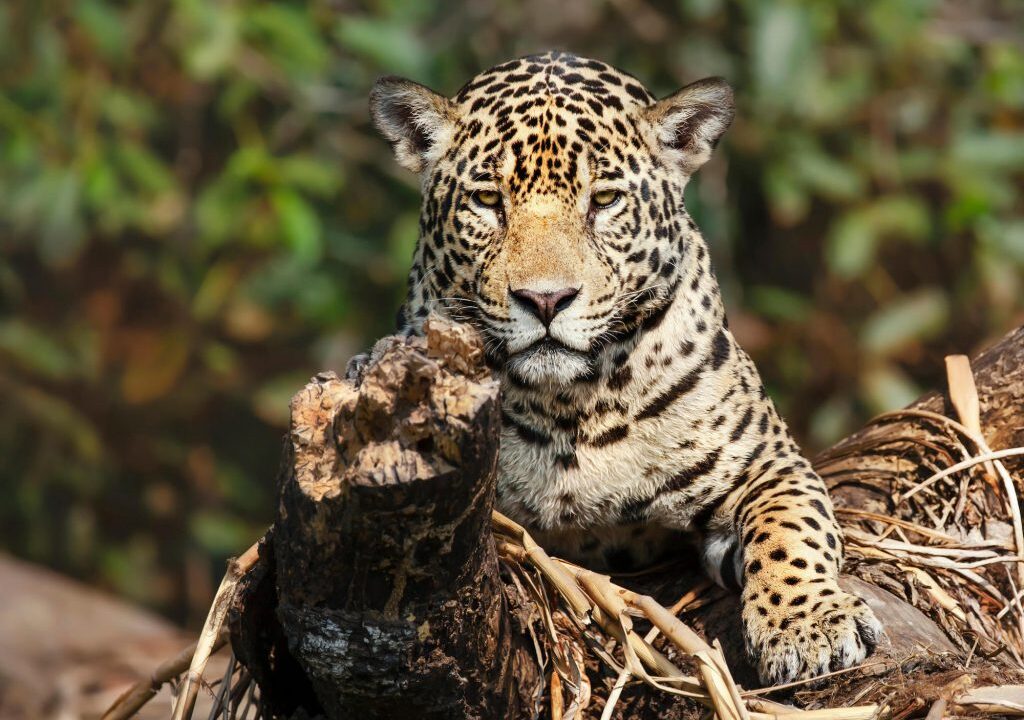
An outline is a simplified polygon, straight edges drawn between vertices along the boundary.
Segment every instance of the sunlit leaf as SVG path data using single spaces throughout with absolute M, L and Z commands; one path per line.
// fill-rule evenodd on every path
M 911 344 L 923 339 L 934 336 L 945 328 L 949 314 L 949 300 L 943 292 L 936 288 L 926 288 L 907 295 L 890 302 L 870 316 L 864 325 L 861 334 L 861 342 L 866 352 L 880 356 L 891 355 Z
M 275 328 L 275 318 L 267 309 L 257 304 L 246 297 L 237 295 L 228 305 L 223 315 L 223 321 L 225 330 L 231 337 L 242 341 L 253 342 L 266 339 Z
M 392 72 L 423 80 L 430 55 L 422 42 L 416 37 L 411 28 L 393 21 L 350 15 L 341 19 L 337 28 L 337 36 L 345 46 L 373 61 L 378 67 L 387 68 Z
M 190 524 L 191 533 L 200 546 L 212 553 L 219 555 L 237 555 L 247 547 L 252 541 L 253 530 L 249 525 L 224 512 L 208 511 L 201 510 L 193 515 Z
M 13 389 L 14 397 L 9 398 L 13 406 L 24 412 L 23 421 L 31 426 L 41 426 L 46 436 L 70 447 L 76 463 L 99 463 L 103 456 L 103 444 L 98 430 L 90 419 L 73 406 L 66 398 L 36 387 L 24 386 Z
M 823 403 L 813 412 L 810 422 L 810 433 L 816 443 L 821 446 L 827 447 L 840 439 L 855 426 L 855 413 L 850 398 L 845 394 L 830 398 Z
M 760 315 L 769 318 L 797 322 L 805 320 L 814 307 L 810 299 L 788 289 L 780 287 L 759 285 L 751 288 L 747 291 L 747 296 L 750 307 Z
M 986 230 L 985 234 L 1005 257 L 1019 264 L 1024 265 L 1024 219 L 1005 222 L 992 222 Z
M 831 270 L 842 277 L 850 278 L 863 274 L 874 259 L 877 248 L 883 239 L 900 239 L 918 241 L 926 237 L 931 228 L 931 221 L 927 211 L 920 201 L 910 197 L 895 195 L 878 199 L 863 207 L 849 211 L 835 222 L 828 235 L 826 245 L 826 260 Z
M 177 0 L 177 4 L 182 11 L 182 31 L 188 38 L 188 42 L 182 44 L 185 59 L 192 73 L 199 79 L 209 79 L 223 72 L 228 66 L 236 52 L 239 40 L 240 17 L 236 8 L 229 4 L 219 3 L 209 3 L 202 0 Z
M 810 199 L 804 187 L 788 165 L 780 162 L 767 167 L 764 177 L 765 191 L 768 196 L 774 220 L 781 225 L 788 226 L 800 221 L 804 218 L 810 207 Z
M 834 222 L 828 234 L 825 249 L 825 259 L 830 270 L 840 276 L 847 278 L 854 277 L 864 272 L 875 255 L 878 237 L 865 213 L 851 210 Z
M 192 312 L 199 320 L 208 320 L 214 317 L 228 300 L 232 291 L 236 287 L 241 269 L 235 264 L 228 262 L 223 262 L 210 267 L 205 274 L 192 302 Z
M 105 88 L 99 99 L 104 117 L 116 126 L 125 130 L 140 130 L 153 124 L 157 119 L 158 115 L 151 101 L 141 94 L 128 92 L 118 87 Z
M 1017 133 L 996 132 L 964 135 L 956 138 L 951 151 L 954 162 L 1002 170 L 1019 170 L 1024 164 L 1024 131 Z
M 164 333 L 141 332 L 133 335 L 127 350 L 126 366 L 121 379 L 121 395 L 127 403 L 138 404 L 153 401 L 167 394 L 177 383 L 185 369 L 189 355 L 187 337 L 181 332 L 172 329 Z
M 103 0 L 77 0 L 73 5 L 75 20 L 80 23 L 94 43 L 101 55 L 110 60 L 118 60 L 123 57 L 127 48 L 128 37 L 125 32 L 123 19 L 116 9 Z
M 812 35 L 809 26 L 808 6 L 792 3 L 763 3 L 756 6 L 758 11 L 754 18 L 752 49 L 753 55 L 751 67 L 758 91 L 765 105 L 775 108 L 785 107 L 802 87 L 801 79 L 810 57 L 810 46 Z
M 796 164 L 795 170 L 801 177 L 809 191 L 835 200 L 852 200 L 862 195 L 865 183 L 864 179 L 855 168 L 846 162 L 826 154 L 816 149 L 796 154 L 794 159 Z
M 305 155 L 294 155 L 281 159 L 277 168 L 281 182 L 299 189 L 321 196 L 328 196 L 336 193 L 341 185 L 343 178 L 341 168 L 336 164 L 331 164 L 324 160 Z
M 239 365 L 239 359 L 238 354 L 225 344 L 219 343 L 211 343 L 202 349 L 202 359 L 205 365 L 215 374 L 226 376 L 236 371 Z
M 142 190 L 153 193 L 169 190 L 174 186 L 174 178 L 168 167 L 148 148 L 130 143 L 125 143 L 118 146 L 117 151 L 117 160 L 125 173 Z
M 901 408 L 908 405 L 920 396 L 921 390 L 906 374 L 894 366 L 883 366 L 869 368 L 863 375 L 861 392 L 864 400 L 872 414 L 876 414 Z
M 289 189 L 281 188 L 272 193 L 272 202 L 279 221 L 285 241 L 297 257 L 305 261 L 316 260 L 322 252 L 322 231 L 319 218 L 313 208 L 298 193 Z
M 289 402 L 291 397 L 306 384 L 309 378 L 303 373 L 289 373 L 272 379 L 256 390 L 252 397 L 252 406 L 255 413 L 266 422 L 277 427 L 287 427 L 289 415 Z
M 323 69 L 328 59 L 327 49 L 308 13 L 301 6 L 293 7 L 279 3 L 253 5 L 245 17 L 248 35 L 255 35 L 264 43 L 270 60 L 290 72 L 306 74 L 314 73 Z
M 31 372 L 50 379 L 66 379 L 75 373 L 75 360 L 63 346 L 42 330 L 32 326 L 25 321 L 17 319 L 0 321 L 0 352 L 17 361 L 22 367 Z
M 45 211 L 39 219 L 40 237 L 40 253 L 44 260 L 55 265 L 61 265 L 70 262 L 80 250 L 85 240 L 85 230 L 81 214 L 80 200 L 81 186 L 77 175 L 72 169 L 47 175 L 39 189 L 50 193 L 45 206 Z
M 894 194 L 879 198 L 871 203 L 868 212 L 868 218 L 877 234 L 889 237 L 917 241 L 924 239 L 931 230 L 931 220 L 923 202 L 918 198 Z

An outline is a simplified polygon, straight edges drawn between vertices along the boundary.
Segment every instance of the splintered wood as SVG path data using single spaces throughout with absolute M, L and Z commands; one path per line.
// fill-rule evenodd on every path
M 484 365 L 481 341 L 472 329 L 429 318 L 422 337 L 390 337 L 377 344 L 360 377 L 350 381 L 329 373 L 317 376 L 293 401 L 289 456 L 282 478 L 280 507 L 273 534 L 274 583 L 265 582 L 264 605 L 271 605 L 285 641 L 273 645 L 286 650 L 313 690 L 305 696 L 277 693 L 275 715 L 312 704 L 331 717 L 387 717 L 399 712 L 418 717 L 515 716 L 523 712 L 541 678 L 533 663 L 533 648 L 526 637 L 512 630 L 489 528 L 500 428 L 499 388 Z M 264 663 L 258 673 L 270 679 L 277 670 L 262 658 L 266 644 L 246 621 L 243 607 L 238 627 L 246 665 Z

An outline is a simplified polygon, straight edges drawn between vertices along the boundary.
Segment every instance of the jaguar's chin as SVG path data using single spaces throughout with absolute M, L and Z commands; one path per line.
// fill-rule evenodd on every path
M 595 367 L 593 359 L 587 354 L 578 351 L 548 337 L 509 357 L 505 363 L 506 372 L 514 383 L 532 386 L 544 385 L 559 386 L 566 386 L 591 375 Z

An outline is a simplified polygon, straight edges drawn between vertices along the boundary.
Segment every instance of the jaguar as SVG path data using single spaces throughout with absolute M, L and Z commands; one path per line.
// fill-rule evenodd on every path
M 825 485 L 802 454 L 766 391 L 756 368 L 730 332 L 707 244 L 687 211 L 683 196 L 688 180 L 708 159 L 734 116 L 733 91 L 722 78 L 703 78 L 659 100 L 633 76 L 602 62 L 557 51 L 509 61 L 478 74 L 450 98 L 410 80 L 385 76 L 371 89 L 370 116 L 400 165 L 419 176 L 422 196 L 419 236 L 398 325 L 415 334 L 432 311 L 476 326 L 484 341 L 487 361 L 500 380 L 503 407 L 496 506 L 528 529 L 548 550 L 600 570 L 617 571 L 683 552 L 696 539 L 704 568 L 717 583 L 740 592 L 745 648 L 765 685 L 812 677 L 861 662 L 878 643 L 883 629 L 864 600 L 839 588 L 843 541 Z

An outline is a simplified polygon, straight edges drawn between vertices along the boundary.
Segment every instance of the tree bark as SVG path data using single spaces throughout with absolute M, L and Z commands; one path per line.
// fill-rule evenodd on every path
M 241 596 L 234 624 L 237 651 L 259 681 L 266 700 L 279 714 L 323 713 L 332 718 L 414 717 L 423 718 L 528 717 L 541 678 L 531 642 L 514 612 L 523 599 L 503 592 L 490 526 L 501 418 L 497 385 L 483 367 L 482 345 L 467 329 L 430 320 L 424 338 L 386 338 L 358 384 L 329 373 L 318 375 L 292 402 L 292 426 L 281 477 L 280 504 L 263 578 L 253 578 Z
M 529 629 L 537 607 L 518 583 L 500 576 L 490 527 L 500 422 L 497 384 L 483 371 L 482 348 L 469 330 L 430 319 L 424 339 L 385 338 L 359 384 L 328 373 L 317 376 L 292 402 L 292 423 L 280 476 L 280 505 L 274 529 L 261 548 L 261 564 L 244 582 L 231 619 L 233 649 L 258 683 L 267 712 L 276 716 L 379 717 L 534 717 L 549 706 Z M 893 502 L 907 486 L 956 461 L 938 436 L 948 441 L 949 428 L 917 417 L 872 424 L 816 458 L 816 467 L 830 485 L 838 507 L 914 520 L 928 502 Z M 935 622 L 934 603 L 917 602 L 920 587 L 901 563 L 879 562 L 853 545 L 851 566 L 855 575 L 842 583 L 867 597 L 890 634 L 876 658 L 889 662 L 874 674 L 899 668 L 901 683 L 940 670 L 935 683 L 949 683 L 967 654 L 964 627 Z M 992 449 L 1024 445 L 1024 331 L 1023 327 L 980 356 L 974 364 L 983 433 Z M 753 683 L 745 670 L 735 597 L 723 596 L 687 617 L 707 638 L 720 640 L 737 681 Z M 700 709 L 636 683 L 623 694 L 614 717 L 698 717 Z M 993 497 L 998 485 L 990 478 L 969 496 L 952 524 L 966 535 L 1008 524 Z M 669 603 L 696 581 L 696 575 L 682 571 L 638 587 Z M 832 706 L 871 695 L 862 683 L 830 683 Z M 911 408 L 951 415 L 947 397 L 932 392 Z M 972 668 L 985 679 L 1004 670 L 1001 660 L 973 660 Z M 878 531 L 877 521 L 840 514 L 846 528 Z M 1022 458 L 1010 458 L 1006 465 L 1019 476 Z M 600 716 L 600 697 L 586 715 Z

